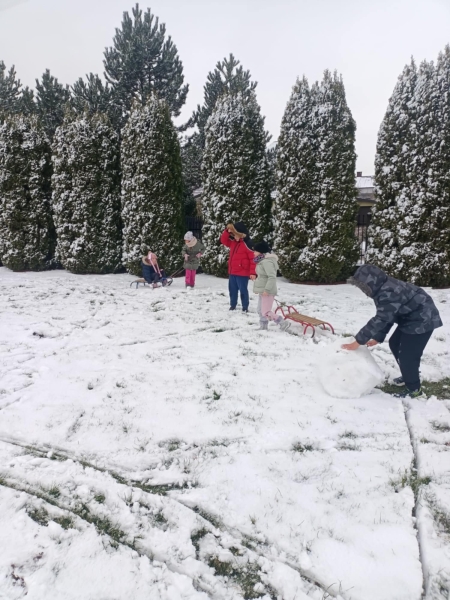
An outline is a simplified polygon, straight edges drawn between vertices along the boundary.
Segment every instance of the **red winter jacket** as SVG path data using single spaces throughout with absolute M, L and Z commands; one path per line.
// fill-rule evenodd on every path
M 244 276 L 249 277 L 252 275 L 256 275 L 256 266 L 253 261 L 254 257 L 253 251 L 249 249 L 243 240 L 236 241 L 230 237 L 228 230 L 225 230 L 221 236 L 220 240 L 222 244 L 230 248 L 230 253 L 228 263 L 228 273 L 231 275 Z

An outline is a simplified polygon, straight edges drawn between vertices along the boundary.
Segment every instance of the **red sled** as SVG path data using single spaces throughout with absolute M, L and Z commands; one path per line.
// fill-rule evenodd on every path
M 284 319 L 288 319 L 300 323 L 304 327 L 303 334 L 305 335 L 308 329 L 311 328 L 312 332 L 312 337 L 314 337 L 316 332 L 316 327 L 319 327 L 325 331 L 325 330 L 329 329 L 333 335 L 335 332 L 333 327 L 330 323 L 311 317 L 301 314 L 292 306 L 279 304 L 279 305 L 275 312 L 276 313 L 280 311 Z

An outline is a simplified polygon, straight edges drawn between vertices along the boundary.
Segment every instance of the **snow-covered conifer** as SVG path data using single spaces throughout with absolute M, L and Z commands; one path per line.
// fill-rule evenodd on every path
M 115 103 L 123 117 L 128 116 L 134 100 L 144 104 L 152 94 L 156 94 L 168 104 L 171 114 L 177 116 L 185 102 L 189 87 L 184 84 L 183 66 L 176 47 L 170 36 L 166 36 L 166 26 L 159 23 L 159 19 L 148 8 L 144 13 L 137 4 L 132 10 L 132 16 L 124 12 L 121 27 L 117 28 L 112 47 L 104 50 L 105 79 L 111 84 Z
M 304 267 L 299 261 L 302 250 L 308 246 L 309 234 L 314 225 L 313 216 L 317 202 L 315 185 L 317 153 L 317 139 L 314 133 L 312 113 L 311 93 L 307 79 L 297 80 L 283 116 L 277 147 L 277 196 L 274 204 L 275 246 L 279 259 L 280 269 L 285 276 L 296 281 L 304 278 Z
M 369 242 L 366 260 L 377 265 L 393 276 L 399 277 L 404 273 L 399 238 L 400 221 L 399 200 L 402 196 L 405 205 L 410 197 L 410 184 L 413 174 L 416 117 L 414 100 L 417 80 L 417 69 L 413 60 L 410 65 L 406 66 L 399 77 L 389 102 L 388 107 L 379 131 L 375 161 L 376 204 L 374 208 L 369 233 Z
M 32 270 L 38 271 L 53 267 L 54 261 L 55 235 L 50 205 L 51 194 L 50 190 L 51 164 L 49 141 L 37 118 L 17 115 L 8 117 L 0 127 L 0 259 L 5 266 L 15 271 Z
M 37 113 L 50 140 L 52 140 L 57 127 L 62 124 L 67 104 L 70 100 L 70 91 L 68 86 L 64 86 L 58 82 L 58 79 L 51 75 L 50 71 L 47 69 L 42 76 L 41 80 L 36 80 L 36 107 Z
M 15 67 L 13 65 L 7 73 L 5 63 L 0 60 L 0 119 L 4 118 L 8 115 L 19 113 L 20 102 L 21 84 L 16 75 Z
M 203 224 L 203 240 L 206 246 L 203 262 L 203 268 L 212 274 L 225 276 L 227 272 L 228 251 L 220 245 L 220 236 L 229 220 L 243 221 L 247 226 L 253 239 L 261 239 L 269 233 L 271 204 L 270 191 L 270 173 L 266 150 L 267 135 L 264 129 L 264 122 L 254 92 L 246 97 L 239 93 L 226 95 L 218 101 L 215 109 L 206 126 L 206 144 L 202 168 L 204 184 L 202 202 Z
M 308 280 L 327 283 L 345 279 L 353 271 L 358 255 L 357 241 L 355 235 L 355 222 L 357 209 L 354 177 L 356 160 L 355 147 L 355 123 L 346 101 L 344 85 L 340 76 L 325 71 L 323 81 L 309 89 L 306 80 L 297 82 L 287 109 L 283 124 L 282 137 L 278 148 L 279 194 L 276 205 L 276 247 L 280 255 L 283 272 L 298 280 Z
M 180 255 L 184 231 L 183 224 L 183 189 L 180 150 L 178 135 L 172 122 L 167 104 L 152 95 L 146 105 L 136 104 L 122 133 L 121 157 L 122 161 L 122 214 L 124 230 L 123 262 L 131 273 L 141 274 L 141 257 L 149 249 L 157 254 L 162 265 L 168 270 L 176 269 L 182 263 Z
M 439 118 L 440 93 L 436 69 L 433 63 L 423 61 L 418 71 L 413 100 L 410 105 L 411 122 L 411 141 L 409 147 L 409 156 L 404 179 L 404 187 L 399 195 L 397 205 L 399 222 L 398 227 L 398 241 L 401 260 L 398 274 L 401 278 L 424 285 L 432 284 L 439 279 L 444 258 L 436 247 L 439 237 L 439 229 L 433 215 L 441 214 L 442 202 L 440 187 L 438 183 L 440 174 L 439 156 L 442 139 L 442 124 Z
M 98 114 L 85 115 L 74 118 L 68 113 L 65 121 L 56 131 L 53 143 L 53 159 L 54 171 L 52 179 L 52 199 L 57 237 L 57 259 L 68 270 L 75 273 L 110 273 L 118 270 L 121 266 L 120 170 L 119 138 L 105 115 Z

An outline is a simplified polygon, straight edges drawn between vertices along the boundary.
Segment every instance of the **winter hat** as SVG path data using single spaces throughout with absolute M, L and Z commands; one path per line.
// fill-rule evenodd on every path
M 235 223 L 234 224 L 234 228 L 239 235 L 240 233 L 240 237 L 244 239 L 245 243 L 249 249 L 253 249 L 253 241 L 251 240 L 249 232 L 247 228 L 243 222 L 237 222 Z
M 192 231 L 188 231 L 184 236 L 184 240 L 192 241 L 194 237 L 193 233 Z
M 254 244 L 253 249 L 253 250 L 258 252 L 262 254 L 266 254 L 271 252 L 271 249 L 267 242 L 263 240 L 263 241 Z

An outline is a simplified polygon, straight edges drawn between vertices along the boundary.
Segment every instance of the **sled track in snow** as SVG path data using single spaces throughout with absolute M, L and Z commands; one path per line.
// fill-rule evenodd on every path
M 110 477 L 119 485 L 123 485 L 129 490 L 133 488 L 151 496 L 167 497 L 172 501 L 195 514 L 199 518 L 210 528 L 209 532 L 214 534 L 215 529 L 230 535 L 235 539 L 238 546 L 243 546 L 242 542 L 249 537 L 235 528 L 226 526 L 222 523 L 218 524 L 214 517 L 200 507 L 183 501 L 179 498 L 167 494 L 172 491 L 180 491 L 187 488 L 178 484 L 152 485 L 145 484 L 127 478 L 127 470 L 117 466 L 113 468 L 100 467 L 82 458 L 76 458 L 64 449 L 57 446 L 36 446 L 19 439 L 8 436 L 0 435 L 0 442 L 18 447 L 43 459 L 64 461 L 69 460 L 79 465 L 84 469 L 89 468 Z M 252 539 L 251 553 L 257 558 L 264 558 L 273 563 L 277 562 L 283 564 L 294 571 L 310 586 L 323 593 L 323 598 L 336 597 L 346 600 L 345 592 L 338 583 L 327 584 L 321 581 L 311 572 L 307 572 L 288 559 L 275 557 L 264 550 L 264 545 L 257 540 Z M 29 496 L 39 499 L 84 521 L 94 526 L 99 534 L 109 535 L 98 528 L 96 523 L 97 517 L 93 514 L 88 516 L 64 504 L 61 500 L 50 497 L 41 490 L 15 481 L 10 476 L 2 477 L 0 472 L 0 485 L 17 491 L 24 492 Z M 150 551 L 145 552 L 132 542 L 114 540 L 114 542 L 126 547 L 147 558 L 151 561 L 155 559 L 164 563 L 171 572 L 186 575 L 165 559 L 161 557 L 156 557 L 157 553 Z M 200 581 L 191 577 L 194 587 L 211 594 L 211 589 Z M 216 594 L 211 598 L 221 599 Z
M 419 556 L 421 565 L 423 582 L 422 593 L 422 600 L 427 599 L 428 583 L 428 579 L 424 563 L 423 555 L 423 551 L 421 543 L 421 525 L 420 521 L 417 517 L 418 510 L 421 498 L 421 490 L 419 489 L 414 495 L 414 506 L 413 511 L 414 523 L 419 551 Z M 406 400 L 402 400 L 406 425 L 408 430 L 413 457 L 412 471 L 417 475 L 418 471 L 418 460 L 416 444 L 413 428 L 410 422 L 409 413 L 411 407 Z

